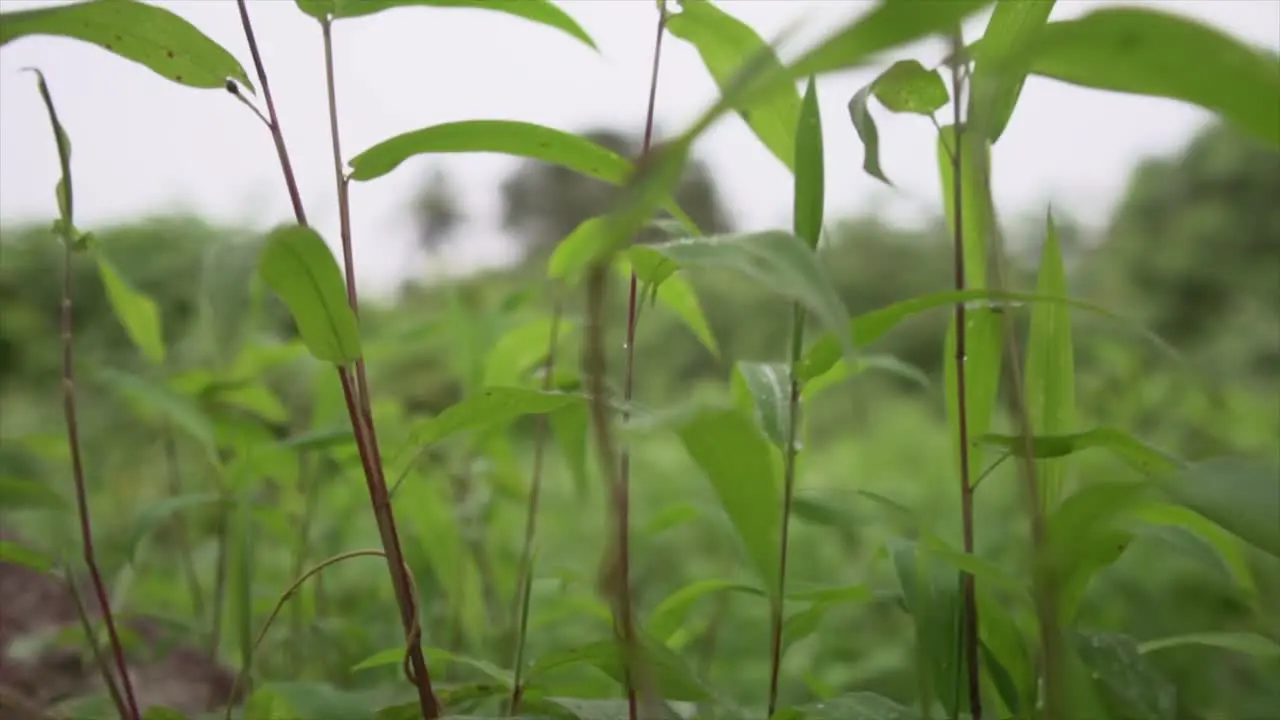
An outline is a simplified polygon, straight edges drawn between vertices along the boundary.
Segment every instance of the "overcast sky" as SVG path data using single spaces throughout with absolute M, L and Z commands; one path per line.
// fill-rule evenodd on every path
M 148 213 L 192 210 L 217 221 L 267 228 L 292 217 L 270 138 L 258 120 L 225 92 L 188 89 L 89 45 L 59 38 L 34 37 L 17 40 L 0 50 L 0 220 L 47 220 L 55 214 L 56 150 L 32 76 L 18 71 L 29 65 L 43 69 L 73 143 L 78 225 L 87 228 Z M 655 10 L 653 0 L 565 0 L 560 3 L 595 38 L 600 54 L 558 32 L 499 13 L 462 9 L 408 8 L 339 23 L 335 31 L 338 93 L 344 153 L 348 158 L 383 139 L 415 128 L 458 120 L 490 118 L 531 121 L 571 131 L 602 125 L 639 130 L 646 102 Z M 1028 82 L 1008 130 L 995 149 L 995 194 L 1004 214 L 1039 213 L 1050 202 L 1092 223 L 1105 218 L 1136 161 L 1174 150 L 1210 119 L 1206 112 L 1171 101 L 1126 97 L 1034 78 Z M 353 219 L 359 279 L 373 291 L 427 270 L 413 252 L 412 227 L 406 207 L 411 191 L 435 162 L 456 180 L 471 220 L 446 260 L 454 269 L 500 262 L 507 254 L 497 219 L 497 186 L 518 160 L 497 155 L 450 155 L 414 160 L 383 179 L 353 186 Z M 250 0 L 250 10 L 311 221 L 333 241 L 337 226 L 319 26 L 287 0 Z M 845 109 L 851 95 L 874 76 L 873 71 L 828 76 L 818 83 L 827 154 L 828 214 L 873 209 L 907 222 L 938 205 L 933 129 L 926 119 L 879 114 L 883 165 L 899 189 L 889 189 L 861 173 L 862 151 Z M 695 148 L 714 170 L 739 227 L 756 228 L 789 224 L 790 176 L 738 119 L 730 116 L 704 137 Z M 798 47 L 872 6 L 860 0 L 725 0 L 718 4 L 769 38 L 800 17 L 807 22 Z M 661 127 L 678 131 L 714 98 L 715 86 L 693 48 L 670 36 L 664 47 L 657 113 Z M 1255 44 L 1280 52 L 1280 0 L 1130 0 L 1206 21 Z M 233 0 L 171 0 L 158 3 L 181 15 L 236 55 L 254 76 Z M 1052 19 L 1076 17 L 1116 0 L 1059 0 Z M 906 51 L 930 66 L 941 57 L 942 45 L 932 42 Z M 4 12 L 52 3 L 0 0 Z

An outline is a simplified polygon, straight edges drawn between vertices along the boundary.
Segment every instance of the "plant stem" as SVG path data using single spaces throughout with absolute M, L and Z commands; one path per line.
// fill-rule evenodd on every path
M 193 614 L 203 619 L 204 613 L 202 590 L 197 572 L 192 559 L 193 550 L 187 526 L 181 522 L 175 525 L 178 547 L 186 580 L 191 597 Z M 163 433 L 163 447 L 169 479 L 170 493 L 173 498 L 182 496 L 182 478 L 178 463 L 178 456 L 176 444 L 171 426 L 166 424 Z
M 971 480 L 966 371 L 967 359 L 966 306 L 960 301 L 954 308 L 957 410 L 963 550 L 967 554 L 974 553 L 974 494 Z M 963 221 L 963 159 L 964 136 L 962 104 L 964 86 L 960 62 L 952 63 L 953 111 L 952 190 L 954 210 L 953 243 L 954 259 L 954 287 L 958 292 L 966 289 L 965 244 Z M 979 655 L 979 621 L 974 577 L 965 571 L 962 576 L 962 650 L 966 669 L 967 692 L 972 720 L 982 720 L 982 706 Z M 962 39 L 955 40 L 959 48 L 963 48 Z
M 516 634 L 512 665 L 513 671 L 512 691 L 507 709 L 508 717 L 518 714 L 523 691 L 522 685 L 530 606 L 538 512 L 540 501 L 545 450 L 549 433 L 549 421 L 545 415 L 538 415 L 536 422 L 530 488 L 521 558 L 517 576 L 517 591 L 515 615 Z M 548 392 L 553 386 L 556 355 L 561 314 L 561 305 L 557 300 L 552 313 L 547 353 L 544 361 L 542 389 Z
M 608 273 L 606 261 L 592 267 L 587 274 L 586 306 L 587 318 L 583 349 L 583 367 L 589 393 L 593 432 L 608 491 L 608 503 L 613 534 L 608 540 L 600 571 L 600 590 L 613 604 L 615 630 L 620 647 L 627 698 L 629 720 L 635 720 L 661 717 L 656 696 L 646 691 L 648 677 L 643 672 L 635 628 L 627 566 L 628 529 L 627 524 L 629 498 L 621 479 L 620 467 L 613 440 L 611 422 L 611 410 L 606 387 L 606 360 L 603 317 Z
M 72 267 L 74 244 L 68 228 L 68 236 L 64 238 L 64 260 L 61 308 L 61 331 L 63 362 L 62 392 L 64 413 L 78 513 L 83 555 L 108 634 L 112 653 L 123 691 L 124 702 L 116 707 L 124 719 L 140 720 L 140 714 L 125 660 L 123 646 L 118 635 L 107 591 L 97 566 L 79 435 L 75 389 L 73 342 L 73 274 Z
M 619 590 L 625 601 L 619 605 L 625 616 L 624 644 L 631 646 L 634 640 L 629 626 L 631 622 L 630 597 L 629 498 L 630 494 L 631 458 L 629 448 L 623 442 L 618 458 L 618 475 L 613 500 L 617 537 L 617 568 Z M 623 389 L 624 404 L 622 418 L 624 423 L 630 419 L 629 407 L 633 398 L 635 369 L 635 346 L 639 309 L 638 279 L 633 269 L 629 277 Z M 663 37 L 665 33 L 667 16 L 664 4 L 659 4 L 659 15 L 655 35 L 652 67 L 640 161 L 647 157 L 652 147 L 656 101 Z M 631 719 L 635 720 L 638 707 L 634 678 L 630 674 L 634 668 L 629 661 L 624 668 L 628 705 Z M 603 374 L 603 356 L 601 356 L 601 371 Z M 604 280 L 600 279 L 602 293 Z
M 408 646 L 408 668 L 419 698 L 424 720 L 434 720 L 442 715 L 442 708 L 435 694 L 419 640 L 421 633 L 413 583 L 405 564 L 381 464 L 380 452 L 374 430 L 366 385 L 363 381 L 362 360 L 357 363 L 356 381 L 345 367 L 336 368 L 342 388 L 388 566 Z M 245 0 L 237 0 L 241 20 L 267 108 L 270 128 L 298 224 L 307 225 L 300 196 L 270 91 L 266 73 L 252 28 Z M 335 153 L 340 153 L 336 132 L 336 114 L 333 92 L 331 62 L 327 62 L 330 91 L 330 103 Z M 344 210 L 344 256 L 350 268 L 349 221 Z M 348 298 L 355 311 L 354 276 L 348 271 Z M 339 164 L 339 203 L 345 206 L 345 180 L 341 176 Z M 326 54 L 327 61 L 331 61 L 331 51 Z
M 781 523 L 779 555 L 779 569 L 775 596 L 771 602 L 771 654 L 770 683 L 768 699 L 768 716 L 772 716 L 777 708 L 783 643 L 784 605 L 788 553 L 789 525 L 795 488 L 801 385 L 797 378 L 798 369 L 803 353 L 804 326 L 806 314 L 802 306 L 798 303 L 793 305 L 792 343 L 789 370 L 790 384 L 788 404 L 787 446 L 784 450 L 784 490 Z

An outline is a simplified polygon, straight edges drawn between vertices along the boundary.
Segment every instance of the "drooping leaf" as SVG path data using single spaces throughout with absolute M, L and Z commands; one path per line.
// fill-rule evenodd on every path
M 1136 471 L 1146 475 L 1155 475 L 1170 472 L 1183 466 L 1181 461 L 1119 429 L 1100 427 L 1081 432 L 1062 435 L 1034 436 L 1030 439 L 1033 457 L 1040 459 L 1065 457 L 1088 449 L 1106 449 Z M 1020 457 L 1026 455 L 1025 438 L 1019 436 L 989 433 L 978 438 L 979 442 L 1004 448 L 1014 455 Z
M 105 291 L 114 313 L 124 327 L 130 338 L 148 360 L 156 365 L 163 364 L 165 356 L 165 347 L 162 334 L 160 314 L 155 302 L 145 294 L 133 288 L 108 259 L 100 251 L 95 256 L 97 266 Z
M 508 14 L 559 30 L 580 41 L 593 49 L 598 49 L 589 34 L 569 15 L 550 0 L 295 0 L 302 11 L 318 19 L 323 19 L 327 16 L 336 19 L 363 17 L 394 8 L 413 7 L 456 8 L 490 10 Z
M 1014 308 L 1022 304 L 1047 303 L 1063 304 L 1127 324 L 1166 352 L 1176 354 L 1163 340 L 1123 317 L 1094 304 L 1067 297 L 1056 297 L 1033 294 L 972 288 L 960 291 L 949 290 L 913 298 L 862 314 L 852 319 L 847 332 L 855 346 L 861 348 L 872 344 L 906 320 L 924 312 L 960 303 L 972 303 L 982 301 Z M 827 333 L 820 337 L 807 351 L 798 374 L 803 380 L 810 380 L 830 371 L 840 356 L 841 339 L 834 333 Z
M 305 345 L 317 359 L 341 366 L 355 362 L 361 355 L 360 335 L 356 317 L 347 301 L 345 284 L 335 258 L 326 243 L 316 231 L 306 226 L 290 224 L 274 229 L 267 237 L 260 261 L 259 272 L 263 279 L 287 306 Z
M 667 27 L 671 34 L 693 45 L 719 88 L 724 91 L 736 74 L 754 59 L 768 65 L 768 72 L 782 74 L 783 67 L 769 44 L 753 29 L 707 0 L 690 0 L 681 4 L 681 11 L 668 17 Z M 778 84 L 748 104 L 734 108 L 766 147 L 789 169 L 795 168 L 796 121 L 801 111 L 801 99 L 793 85 Z
M 1280 559 L 1280 486 L 1280 470 L 1260 462 L 1252 462 L 1239 458 L 1223 457 L 1193 464 L 1169 475 L 1157 478 L 1156 482 L 1174 501 L 1197 512 L 1256 547 Z
M 1177 691 L 1174 685 L 1158 673 L 1140 653 L 1134 640 L 1124 635 L 1073 633 L 1072 638 L 1075 651 L 1086 666 L 1096 674 L 1097 682 L 1116 703 L 1125 717 L 1141 718 L 1145 720 L 1171 720 L 1177 716 Z
M 37 88 L 46 109 L 55 138 L 60 167 L 60 178 L 55 188 L 55 193 L 59 210 L 59 221 L 56 225 L 65 242 L 71 243 L 75 241 L 74 218 L 74 200 L 70 162 L 72 149 L 70 139 L 59 119 L 51 94 L 44 76 L 40 70 L 34 68 L 30 69 L 37 76 Z M 0 13 L 0 37 L 4 31 L 2 24 L 7 21 L 8 14 Z
M 743 546 L 761 581 L 771 588 L 776 588 L 781 493 L 776 457 L 766 438 L 747 415 L 735 409 L 711 409 L 698 412 L 684 422 L 677 433 L 686 450 L 708 479 L 734 527 Z
M 160 7 L 135 0 L 89 0 L 89 1 L 0 14 L 0 46 L 25 36 L 44 35 L 65 37 L 94 44 L 114 54 L 145 66 L 167 79 L 195 88 L 223 89 L 230 78 L 250 89 L 254 88 L 241 64 L 226 50 L 180 16 Z
M 720 351 L 718 344 L 707 320 L 701 303 L 691 284 L 683 277 L 669 273 L 656 283 L 656 289 L 652 290 L 658 303 L 676 315 L 701 343 L 706 349 L 719 358 Z M 643 250 L 645 246 L 635 246 L 628 254 L 625 261 L 617 264 L 619 271 L 629 276 L 634 269 L 638 279 L 650 284 L 651 289 L 654 284 L 652 280 L 646 281 L 641 278 L 642 269 L 637 266 L 637 250 Z M 664 259 L 665 264 L 669 266 L 674 274 L 674 265 Z
M 849 323 L 847 310 L 815 255 L 800 239 L 789 233 L 778 231 L 765 231 L 756 233 L 713 236 L 672 241 L 651 246 L 650 250 L 664 256 L 681 269 L 706 268 L 729 269 L 783 297 L 800 303 L 828 328 L 837 332 Z M 848 336 L 841 336 L 846 349 L 851 349 Z
M 1017 0 L 998 0 L 975 54 L 971 80 L 970 120 L 974 127 L 981 129 L 992 144 L 998 140 L 1007 126 L 1025 81 L 1027 70 L 1025 50 L 1039 35 L 1053 10 L 1056 0 L 1029 2 Z
M 1042 303 L 1032 308 L 1025 366 L 1024 393 L 1027 412 L 1034 434 L 1055 435 L 1077 431 L 1074 347 L 1072 338 L 1070 310 L 1067 305 Z M 1054 222 L 1051 213 L 1047 219 L 1046 236 L 1042 252 L 1037 291 L 1040 295 L 1065 297 L 1068 291 L 1065 268 Z M 1050 509 L 1060 500 L 1067 477 L 1068 464 L 1064 457 L 1040 459 L 1037 463 L 1036 477 L 1039 484 L 1042 506 Z
M 825 183 L 824 145 L 815 78 L 810 76 L 800 109 L 795 131 L 795 172 L 793 214 L 793 233 L 815 251 L 820 239 L 824 217 Z
M 694 582 L 679 589 L 666 597 L 651 611 L 645 625 L 646 631 L 658 640 L 665 640 L 680 628 L 693 604 L 710 595 L 723 592 L 739 592 L 761 596 L 765 593 L 753 586 L 737 582 L 717 579 L 708 579 Z
M 950 97 L 945 84 L 937 71 L 924 68 L 916 59 L 897 61 L 881 74 L 871 85 L 874 96 L 890 112 L 915 114 L 930 116 L 948 102 Z
M 429 153 L 497 153 L 548 162 L 615 185 L 622 185 L 630 179 L 634 170 L 632 162 L 586 138 L 533 123 L 501 120 L 472 120 L 435 125 L 395 136 L 369 148 L 349 161 L 352 179 L 358 181 L 372 180 L 390 173 L 411 156 Z M 698 233 L 697 226 L 670 198 L 667 188 L 663 188 L 658 202 L 691 232 Z
M 872 85 L 867 85 L 853 95 L 848 104 L 849 116 L 864 150 L 863 168 L 864 172 L 892 187 L 893 183 L 887 177 L 882 169 L 879 154 L 879 137 L 876 123 L 867 105 L 873 89 Z
M 790 422 L 790 374 L 786 365 L 775 363 L 740 362 L 735 364 L 733 384 L 740 401 L 745 404 L 744 409 L 754 414 L 765 434 L 774 445 L 785 450 Z
M 1280 644 L 1272 639 L 1255 633 L 1241 632 L 1208 632 L 1204 633 L 1193 633 L 1163 638 L 1138 644 L 1138 651 L 1144 655 L 1149 653 L 1177 647 L 1194 646 L 1224 649 L 1261 658 L 1269 658 L 1280 657 Z
M 1245 44 L 1223 32 L 1193 20 L 1152 8 L 1102 8 L 1077 19 L 1048 23 L 1029 46 L 1031 73 L 1086 87 L 1180 100 L 1211 110 L 1244 131 L 1272 145 L 1280 147 L 1280 105 L 1273 101 L 1280 93 L 1280 62 L 1274 54 Z

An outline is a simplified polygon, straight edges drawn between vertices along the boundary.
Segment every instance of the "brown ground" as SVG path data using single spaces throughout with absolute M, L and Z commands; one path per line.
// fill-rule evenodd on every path
M 29 658 L 15 656 L 15 643 L 70 626 L 79 627 L 74 601 L 64 579 L 0 560 L 0 720 L 32 720 L 57 714 L 39 714 L 65 701 L 102 693 L 101 675 L 89 652 L 66 647 L 44 648 Z M 117 623 L 139 639 L 127 654 L 129 670 L 140 712 L 156 706 L 168 707 L 189 716 L 225 707 L 230 697 L 236 673 L 212 659 L 191 640 L 175 637 L 167 625 L 154 618 L 136 616 L 117 619 Z M 96 603 L 87 596 L 91 618 L 98 616 Z M 17 542 L 17 538 L 0 528 L 0 539 Z M 76 583 L 85 592 L 90 585 L 86 582 Z M 99 640 L 106 647 L 105 636 Z

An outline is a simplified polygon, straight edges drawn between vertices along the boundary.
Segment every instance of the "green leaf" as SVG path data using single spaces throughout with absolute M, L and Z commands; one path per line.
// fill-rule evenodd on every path
M 57 510 L 67 507 L 67 500 L 59 493 L 50 487 L 48 483 L 39 480 L 21 479 L 0 474 L 0 506 L 9 511 L 24 510 Z
M 876 6 L 833 34 L 806 53 L 788 68 L 793 78 L 851 69 L 864 65 L 881 53 L 898 48 L 932 35 L 949 32 L 958 27 L 967 18 L 990 4 L 991 0 L 949 0 L 945 2 L 935 2 L 931 0 L 881 0 Z
M 217 464 L 217 445 L 214 427 L 210 419 L 192 399 L 156 382 L 140 376 L 107 368 L 98 368 L 91 376 L 127 402 L 140 417 L 149 421 L 166 420 L 171 422 L 199 444 L 211 461 Z
M 164 364 L 165 348 L 162 334 L 160 314 L 155 302 L 145 294 L 133 288 L 128 282 L 101 252 L 97 252 L 95 258 L 100 276 L 112 309 L 134 343 L 149 361 L 156 365 Z
M 581 279 L 586 270 L 608 253 L 612 248 L 609 244 L 609 239 L 605 233 L 607 226 L 606 215 L 585 219 L 558 244 L 548 260 L 547 277 L 554 280 L 561 280 L 576 284 Z
M 1274 54 L 1245 44 L 1219 30 L 1180 16 L 1152 9 L 1102 8 L 1075 20 L 1048 23 L 1030 46 L 1029 70 L 1036 74 L 1085 87 L 1181 100 L 1215 112 L 1244 131 L 1272 145 L 1280 147 L 1280 105 L 1274 101 L 1280 94 L 1280 64 Z
M 1177 647 L 1196 646 L 1224 649 L 1261 658 L 1271 658 L 1280 657 L 1280 644 L 1270 638 L 1253 633 L 1241 632 L 1207 632 L 1205 633 L 1193 633 L 1164 638 L 1145 642 L 1138 645 L 1138 652 L 1144 654 Z
M 682 3 L 680 12 L 669 16 L 666 25 L 671 34 L 693 45 L 721 91 L 725 91 L 737 73 L 753 61 L 767 63 L 769 73 L 782 74 L 783 67 L 773 50 L 753 29 L 707 0 L 689 0 Z M 796 121 L 801 111 L 801 99 L 794 86 L 779 84 L 746 104 L 734 108 L 766 147 L 789 169 L 795 168 Z
M 658 282 L 646 281 L 640 277 L 643 271 L 639 267 L 643 260 L 637 260 L 637 251 L 649 250 L 644 246 L 637 246 L 632 248 L 623 262 L 618 263 L 619 272 L 628 276 L 634 270 L 639 278 L 651 287 L 657 287 L 654 292 L 658 303 L 672 312 L 714 356 L 720 357 L 720 349 L 708 322 L 699 299 L 691 284 L 683 277 L 674 274 L 675 266 L 663 258 L 662 263 L 670 268 L 670 272 Z M 642 257 L 650 258 L 663 256 L 653 253 Z
M 1280 506 L 1280 473 L 1275 468 L 1237 458 L 1223 457 L 1194 464 L 1178 472 L 1156 479 L 1157 483 L 1172 500 L 1195 511 L 1256 547 L 1280 559 L 1280 527 L 1277 511 Z
M 1028 69 L 1024 50 L 1037 38 L 1044 27 L 1055 5 L 1055 0 L 1028 2 L 1020 0 L 999 0 L 987 24 L 974 59 L 971 81 L 970 120 L 975 127 L 982 128 L 989 141 L 994 144 L 1002 134 L 1010 119 L 1025 81 Z M 1024 59 L 1021 64 L 1015 59 Z
M 260 261 L 259 272 L 263 279 L 288 307 L 303 342 L 317 359 L 341 366 L 356 362 L 361 356 L 360 336 L 357 321 L 346 297 L 346 287 L 334 256 L 319 234 L 309 227 L 289 223 L 274 230 L 267 236 Z
M 701 411 L 686 420 L 677 431 L 683 446 L 711 483 L 761 581 L 768 587 L 776 589 L 781 490 L 778 476 L 777 459 L 766 438 L 750 418 L 736 409 L 712 409 Z
M 1031 437 L 1031 449 L 1034 457 L 1040 459 L 1060 458 L 1089 449 L 1106 449 L 1136 471 L 1148 476 L 1169 472 L 1184 466 L 1181 461 L 1119 429 L 1102 427 L 1067 435 L 1035 436 Z M 978 438 L 979 442 L 1004 448 L 1017 457 L 1026 456 L 1025 438 L 1021 436 L 988 433 Z
M 1014 307 L 1024 303 L 1050 303 L 1063 304 L 1097 314 L 1109 319 L 1129 324 L 1159 347 L 1170 353 L 1175 352 L 1158 337 L 1120 316 L 1099 306 L 1072 298 L 973 288 L 959 291 L 950 290 L 908 299 L 852 318 L 847 333 L 854 346 L 861 348 L 871 345 L 904 321 L 921 313 L 961 303 L 980 301 Z M 810 380 L 830 371 L 840 357 L 841 338 L 836 333 L 826 333 L 807 350 L 799 372 L 801 380 Z
M 795 170 L 793 220 L 793 233 L 812 249 L 817 250 L 821 234 L 824 216 L 825 184 L 824 145 L 815 79 L 810 76 L 800 110 L 795 132 Z
M 662 697 L 667 700 L 694 702 L 710 698 L 710 693 L 696 678 L 681 659 L 663 645 L 644 638 L 641 643 L 646 657 L 647 667 L 652 673 Z M 538 658 L 531 666 L 526 676 L 529 684 L 551 672 L 581 665 L 594 666 L 618 682 L 623 683 L 622 665 L 617 642 L 611 639 L 587 644 L 549 653 Z
M 817 397 L 827 390 L 849 379 L 871 370 L 882 370 L 912 382 L 927 390 L 933 385 L 927 373 L 917 367 L 890 355 L 875 355 L 863 354 L 853 359 L 841 358 L 826 372 L 804 384 L 801 397 L 807 402 Z
M 195 88 L 224 88 L 229 78 L 254 89 L 244 69 L 230 53 L 184 19 L 168 10 L 135 0 L 91 0 L 84 2 L 0 14 L 0 47 L 17 38 L 35 35 L 61 36 L 94 44 L 116 55 L 141 64 L 170 80 Z
M 1074 350 L 1069 307 L 1065 305 L 1044 303 L 1033 306 L 1025 361 L 1024 392 L 1027 413 L 1035 434 L 1054 435 L 1073 432 L 1077 429 Z M 1055 225 L 1051 213 L 1047 218 L 1046 237 L 1041 257 L 1037 294 L 1066 297 L 1068 291 L 1065 268 Z M 1042 504 L 1045 508 L 1054 507 L 1061 497 L 1067 477 L 1067 465 L 1064 457 L 1039 459 L 1036 476 L 1039 484 Z
M 579 499 L 587 497 L 590 485 L 588 478 L 587 460 L 586 456 L 589 432 L 589 411 L 585 402 L 567 405 L 550 413 L 549 417 L 552 429 L 561 453 L 563 455 Z
M 1073 637 L 1075 649 L 1083 663 L 1096 674 L 1098 682 L 1123 710 L 1123 716 L 1155 720 L 1173 720 L 1177 715 L 1176 687 L 1156 671 L 1140 653 L 1133 639 L 1123 635 L 1074 633 Z
M 917 60 L 911 59 L 896 62 L 881 74 L 871 85 L 874 96 L 887 109 L 895 113 L 908 113 L 929 116 L 948 103 L 950 98 L 947 88 L 937 71 L 924 68 Z
M 129 557 L 133 558 L 140 547 L 157 529 L 172 521 L 185 512 L 219 504 L 224 500 L 217 493 L 194 493 L 167 497 L 154 502 L 149 502 L 133 522 L 126 551 Z
M 549 0 L 297 0 L 298 7 L 305 13 L 321 20 L 327 16 L 336 19 L 363 17 L 394 8 L 420 6 L 440 8 L 456 8 L 490 10 L 508 14 L 559 30 L 582 42 L 593 49 L 598 49 L 594 41 L 573 18 Z
M 541 317 L 511 328 L 493 344 L 486 361 L 484 385 L 489 386 L 517 385 L 526 380 L 534 366 L 544 362 L 553 338 L 552 333 L 554 328 L 556 345 L 562 343 L 565 336 L 573 333 L 575 329 L 570 320 Z
M 877 694 L 864 692 L 856 692 L 849 694 L 814 702 L 809 704 L 782 709 L 775 713 L 770 720 L 919 720 L 920 716 L 916 711 L 901 705 L 894 701 Z
M 961 142 L 957 145 L 957 134 L 953 125 L 939 128 L 936 148 L 941 190 L 944 202 L 948 231 L 953 238 L 956 230 L 956 218 L 960 216 L 963 250 L 965 288 L 988 288 L 988 246 L 992 233 L 996 230 L 990 188 L 990 143 L 982 141 L 974 132 L 966 132 L 963 126 L 959 134 Z M 955 178 L 953 158 L 958 146 L 961 160 L 960 178 Z M 961 209 L 955 207 L 955 185 L 958 180 L 961 188 Z
M 847 105 L 851 121 L 864 149 L 863 169 L 866 173 L 892 187 L 893 183 L 886 176 L 881 166 L 879 154 L 879 138 L 877 126 L 867 104 L 873 89 L 873 85 L 867 85 L 854 94 Z
M 180 712 L 167 707 L 159 706 L 152 706 L 143 713 L 143 720 L 187 720 L 187 717 Z
M 957 324 L 954 318 L 949 324 L 944 343 L 944 383 L 949 433 L 953 451 L 951 456 L 959 466 L 960 452 L 959 438 L 960 409 L 964 406 L 970 442 L 968 477 L 972 480 L 978 478 L 983 466 L 981 447 L 972 444 L 972 439 L 987 434 L 992 424 L 997 402 L 1002 366 L 1005 331 L 1005 322 L 1001 311 L 987 308 L 970 310 L 965 316 L 966 336 L 964 374 L 965 404 L 960 404 L 958 376 L 955 359 L 957 343 Z
M 968 710 L 968 695 L 963 691 L 962 680 L 965 676 L 964 657 L 960 650 L 962 630 L 959 576 L 949 565 L 942 563 L 930 552 L 912 542 L 893 538 L 889 547 L 896 574 L 902 589 L 904 603 L 915 627 L 918 652 L 924 663 L 929 685 L 950 718 Z
M 383 693 L 375 691 L 362 691 L 338 689 L 325 683 L 311 682 L 272 682 L 257 691 L 270 696 L 271 718 L 304 718 L 308 720 L 351 720 L 355 718 L 370 718 L 373 713 L 372 708 L 379 707 Z
M 1133 538 L 1132 534 L 1116 528 L 1118 521 L 1150 498 L 1150 487 L 1144 483 L 1097 483 L 1082 488 L 1064 500 L 1048 518 L 1047 549 L 1059 586 L 1059 614 L 1064 625 L 1072 625 L 1079 604 L 1089 584 L 1097 572 L 1113 564 L 1124 552 Z
M 712 594 L 729 591 L 742 592 L 759 596 L 764 595 L 757 587 L 727 580 L 711 579 L 694 582 L 677 590 L 662 600 L 651 612 L 645 625 L 646 631 L 656 638 L 666 640 L 684 624 L 690 608 L 698 601 Z
M 76 240 L 74 226 L 74 211 L 72 177 L 70 166 L 71 150 L 70 139 L 60 121 L 43 73 L 38 69 L 30 68 L 37 78 L 37 88 L 45 105 L 54 134 L 60 165 L 60 178 L 55 188 L 55 193 L 58 205 L 60 222 L 55 224 L 65 242 L 72 243 Z M 0 13 L 0 38 L 6 30 L 9 14 Z
M 12 563 L 42 573 L 50 571 L 54 566 L 53 561 L 36 551 L 7 540 L 0 540 L 0 563 Z
M 786 365 L 775 363 L 737 362 L 734 367 L 733 387 L 743 409 L 752 412 L 765 434 L 774 445 L 785 450 L 790 422 L 790 374 Z
M 349 161 L 352 179 L 358 181 L 372 180 L 389 173 L 410 157 L 426 153 L 497 153 L 544 161 L 616 185 L 625 184 L 635 171 L 632 163 L 613 152 L 583 137 L 533 123 L 499 120 L 472 120 L 436 125 L 398 135 L 369 148 Z M 669 197 L 668 188 L 663 188 L 658 200 L 665 209 L 691 232 L 698 233 L 697 225 Z
M 800 303 L 830 329 L 838 331 L 848 325 L 849 317 L 843 302 L 813 251 L 794 235 L 780 231 L 766 231 L 756 233 L 724 235 L 684 239 L 654 245 L 650 248 L 675 263 L 681 269 L 704 268 L 720 268 L 732 270 L 777 294 Z M 845 336 L 846 350 L 852 350 Z
M 526 415 L 552 413 L 584 400 L 580 395 L 513 387 L 486 387 L 446 409 L 438 415 L 417 424 L 410 432 L 410 438 L 391 466 L 397 469 L 389 476 L 399 477 L 406 472 L 427 447 L 459 433 L 501 425 Z

